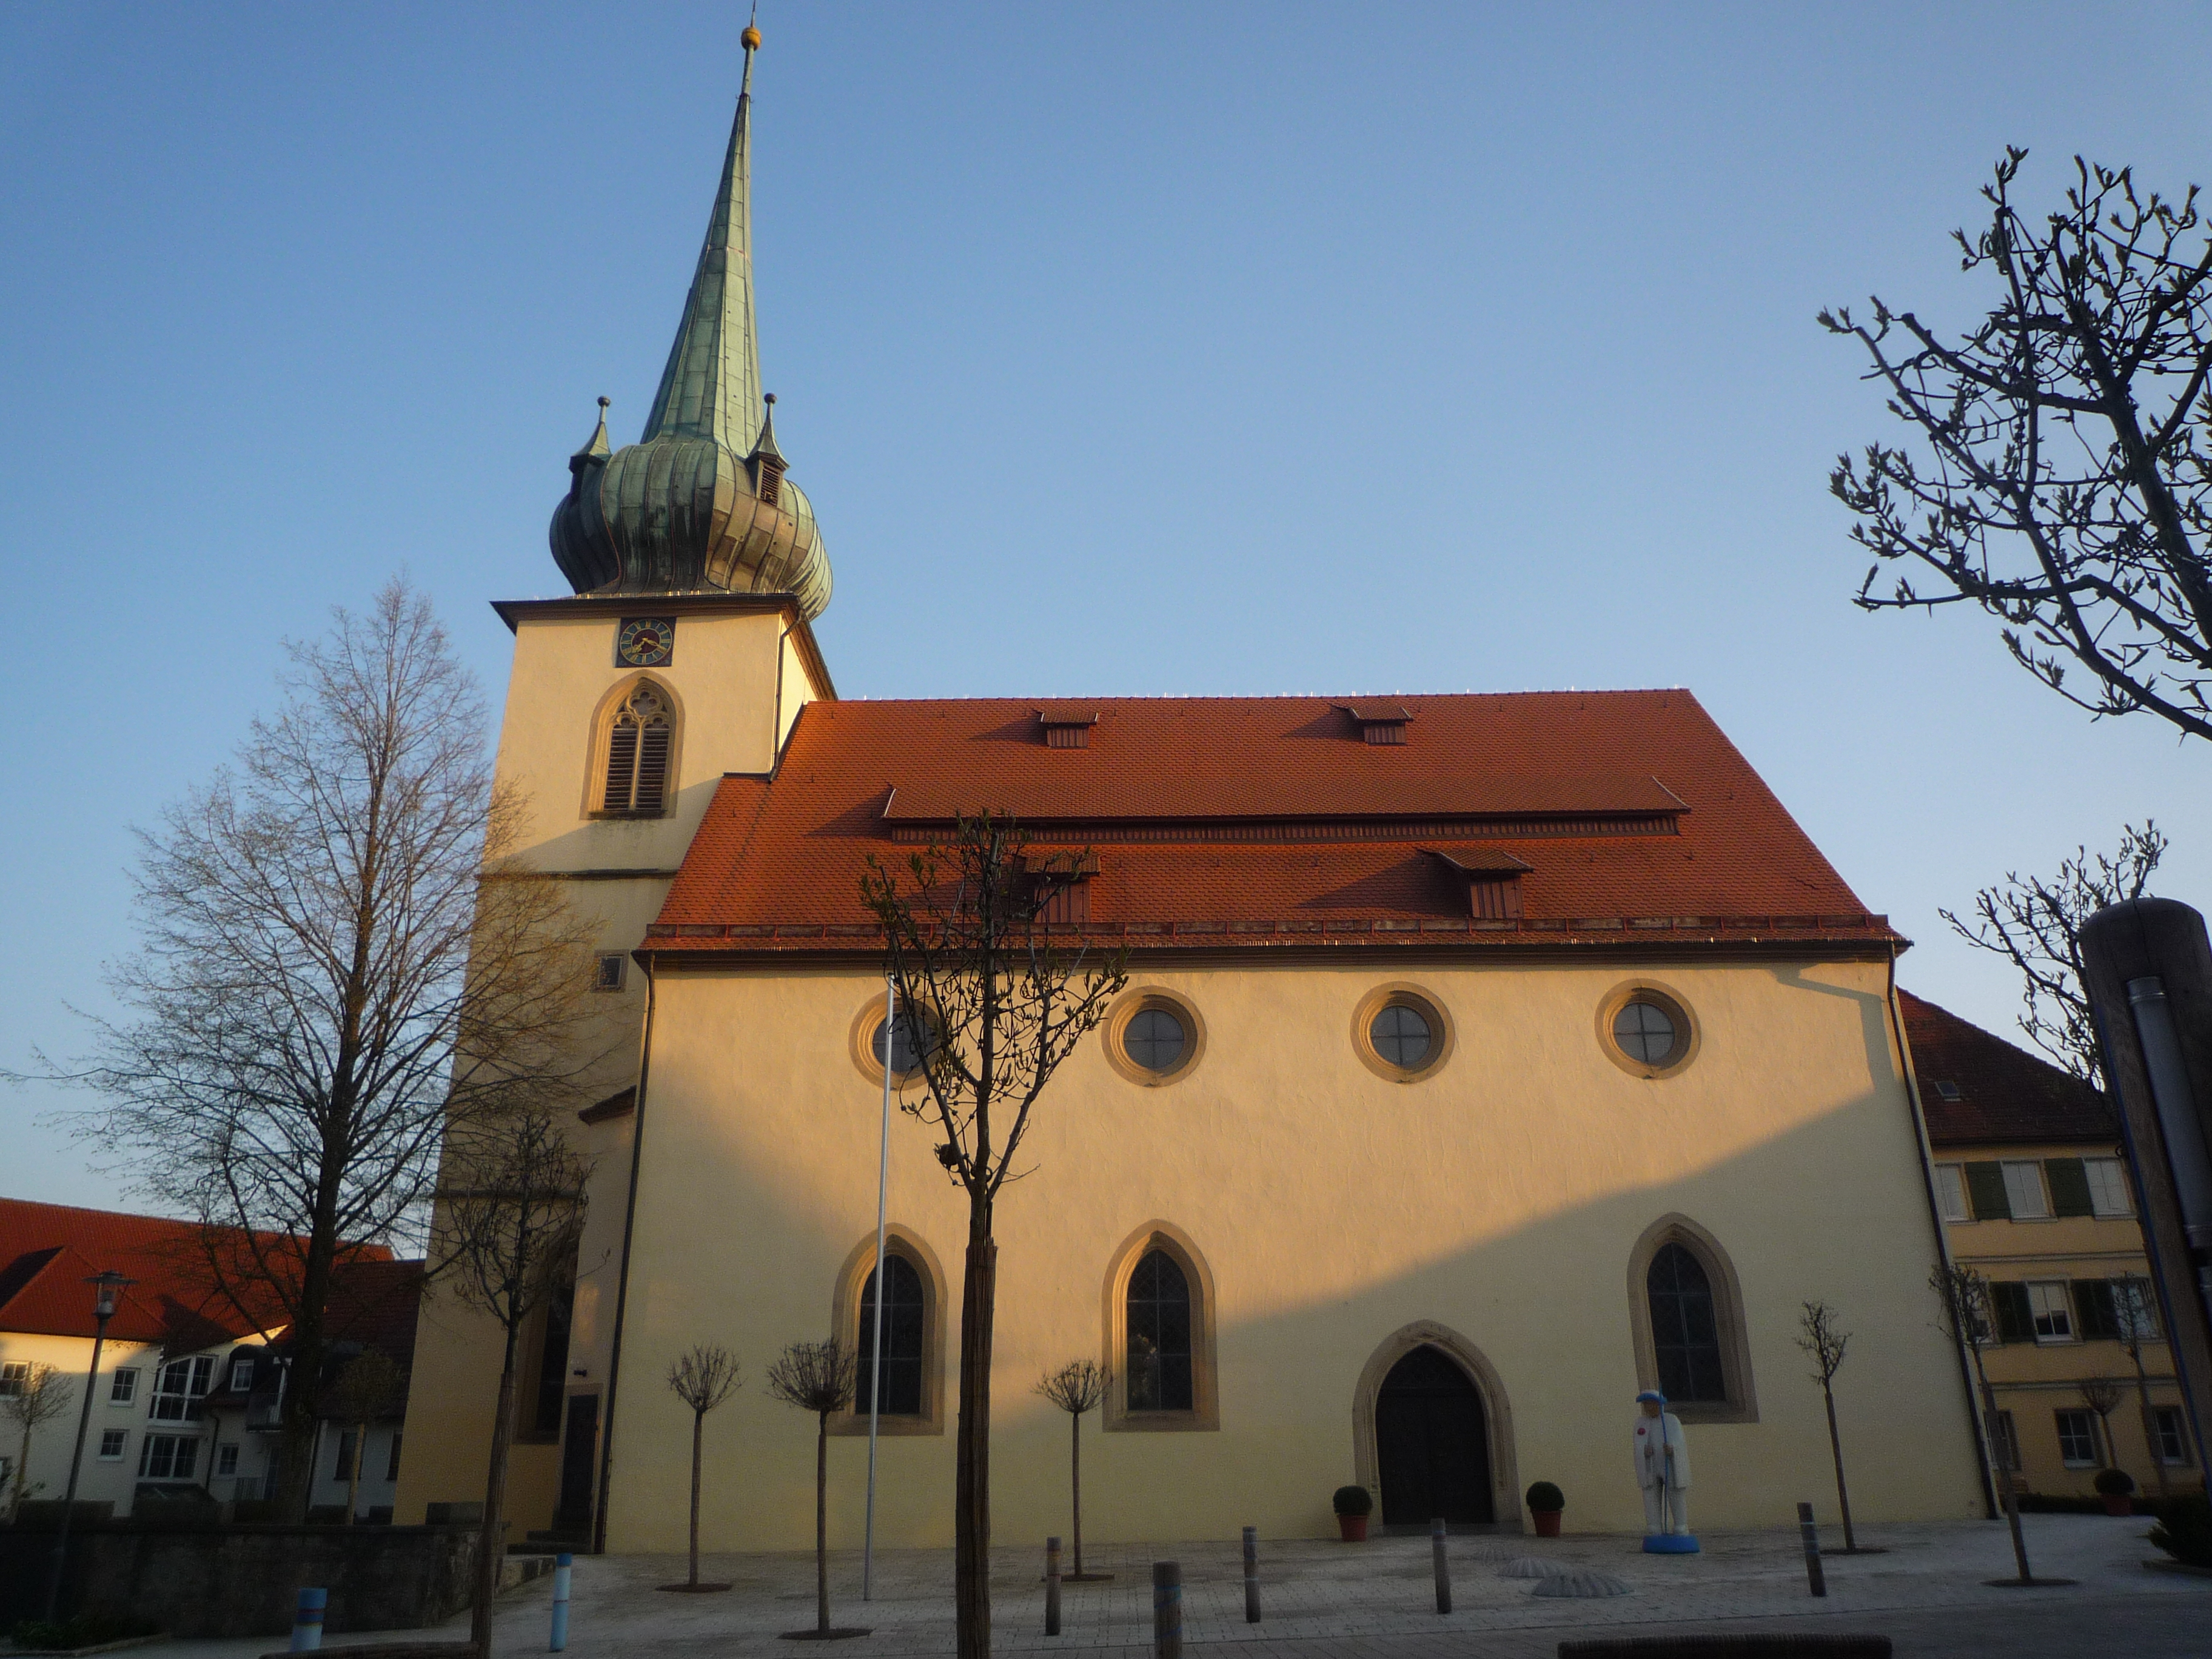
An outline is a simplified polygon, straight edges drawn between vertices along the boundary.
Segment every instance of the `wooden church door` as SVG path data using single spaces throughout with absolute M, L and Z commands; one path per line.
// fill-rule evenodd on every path
M 1438 1515 L 1453 1522 L 1490 1522 L 1495 1518 L 1488 1455 L 1486 1413 L 1480 1394 L 1465 1372 L 1441 1350 L 1425 1345 L 1411 1350 L 1393 1366 L 1381 1387 L 1375 1413 L 1382 1522 L 1387 1525 L 1425 1525 Z

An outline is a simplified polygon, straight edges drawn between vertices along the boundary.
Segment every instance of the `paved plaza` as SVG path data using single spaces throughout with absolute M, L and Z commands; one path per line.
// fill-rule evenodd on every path
M 2071 1587 L 1999 1589 L 1984 1583 L 2014 1571 L 2001 1522 L 1863 1528 L 1860 1541 L 1884 1546 L 1886 1553 L 1827 1558 L 1828 1596 L 1808 1597 L 1796 1528 L 1706 1534 L 1698 1557 L 1644 1557 L 1634 1538 L 1469 1536 L 1451 1540 L 1455 1612 L 1435 1613 L 1429 1541 L 1425 1536 L 1381 1538 L 1357 1547 L 1312 1540 L 1261 1544 L 1262 1623 L 1245 1623 L 1240 1552 L 1235 1541 L 1091 1548 L 1087 1565 L 1117 1574 L 1110 1583 L 1066 1587 L 1062 1635 L 1044 1637 L 1041 1548 L 997 1553 L 994 1649 L 1005 1653 L 1127 1656 L 1151 1643 L 1150 1562 L 1179 1559 L 1184 1577 L 1186 1644 L 1224 1646 L 1230 1659 L 1460 1659 L 1460 1656 L 1550 1656 L 1565 1637 L 1662 1631 L 1819 1629 L 1888 1633 L 1902 1655 L 2022 1655 L 2125 1652 L 2133 1659 L 2212 1653 L 2212 1577 L 2146 1570 L 2148 1521 L 2040 1515 L 2026 1518 L 2035 1571 L 2079 1581 Z M 582 1558 L 575 1566 L 570 1653 L 578 1658 L 784 1655 L 812 1650 L 781 1641 L 778 1633 L 815 1622 L 811 1554 L 706 1557 L 704 1577 L 733 1584 L 727 1595 L 672 1595 L 654 1588 L 684 1576 L 680 1557 Z M 856 1659 L 950 1655 L 954 1649 L 949 1551 L 896 1551 L 878 1556 L 874 1600 L 861 1601 L 858 1553 L 832 1556 L 833 1619 L 873 1632 L 831 1649 Z M 1595 1600 L 1540 1598 L 1502 1569 L 1523 1556 L 1618 1577 L 1632 1593 Z M 503 1655 L 545 1650 L 551 1584 L 541 1579 L 501 1598 L 495 1644 Z M 246 1659 L 283 1644 L 264 1638 L 167 1643 L 139 1650 L 152 1659 Z M 328 1646 L 397 1639 L 399 1633 L 332 1634 Z M 465 1615 L 424 1638 L 465 1636 Z

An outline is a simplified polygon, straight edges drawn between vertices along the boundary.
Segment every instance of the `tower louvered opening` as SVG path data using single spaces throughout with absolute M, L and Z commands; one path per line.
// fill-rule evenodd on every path
M 670 708 L 665 697 L 648 683 L 641 683 L 615 711 L 609 733 L 602 811 L 608 813 L 652 816 L 664 812 L 668 791 L 673 727 Z

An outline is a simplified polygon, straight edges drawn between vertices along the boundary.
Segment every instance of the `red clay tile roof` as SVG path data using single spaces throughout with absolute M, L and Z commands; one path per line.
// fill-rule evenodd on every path
M 1082 929 L 1147 945 L 1407 944 L 1830 941 L 1869 951 L 1903 942 L 1853 894 L 1690 694 L 1665 691 L 1422 696 L 1404 701 L 1414 720 L 1406 744 L 1369 744 L 1340 703 L 1324 699 L 1098 699 L 1088 748 L 1053 748 L 1043 740 L 1034 700 L 812 702 L 801 714 L 775 777 L 726 776 L 644 945 L 650 951 L 877 951 L 857 885 L 868 854 L 896 863 L 964 810 L 1011 811 L 1042 842 L 1095 848 L 1101 860 Z M 1522 918 L 1495 922 L 1470 918 L 1467 882 L 1431 851 L 1479 868 L 1522 861 Z
M 285 1316 L 271 1308 L 258 1327 L 212 1291 L 203 1265 L 199 1230 L 190 1222 L 0 1198 L 0 1330 L 90 1338 L 96 1333 L 93 1290 L 82 1281 L 102 1270 L 117 1269 L 138 1281 L 125 1290 L 107 1332 L 113 1340 L 163 1343 L 172 1352 L 203 1347 L 283 1323 Z M 361 1267 L 390 1264 L 392 1253 L 382 1247 L 363 1247 Z
M 2002 1143 L 2118 1142 L 2119 1128 L 2101 1093 L 2062 1069 L 1900 988 L 1899 996 L 1932 1144 L 1941 1148 Z

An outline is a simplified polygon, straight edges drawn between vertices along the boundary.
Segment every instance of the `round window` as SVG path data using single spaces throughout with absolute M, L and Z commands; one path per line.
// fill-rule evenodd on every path
M 1175 1070 L 1181 1063 L 1188 1044 L 1188 1034 L 1176 1012 L 1155 1005 L 1140 1009 L 1127 1022 L 1121 1034 L 1123 1052 L 1133 1063 L 1145 1071 L 1163 1074 Z
M 1411 1071 L 1425 1066 L 1433 1046 L 1433 1036 L 1427 1018 L 1415 1007 L 1401 1003 L 1392 1003 L 1379 1010 L 1370 1024 L 1370 1036 L 1376 1054 L 1389 1064 Z
M 874 1024 L 871 1042 L 872 1051 L 878 1066 L 884 1064 L 889 1034 L 890 1070 L 896 1073 L 907 1073 L 917 1069 L 933 1046 L 924 1022 L 907 1013 L 901 1012 L 895 1036 L 888 1031 L 890 1022 L 878 1018 Z
M 1613 1036 L 1623 1054 L 1636 1063 L 1661 1067 L 1671 1062 L 1680 1040 L 1675 1019 L 1669 1011 L 1656 1002 L 1639 997 L 1630 1000 L 1620 1007 L 1613 1022 Z

